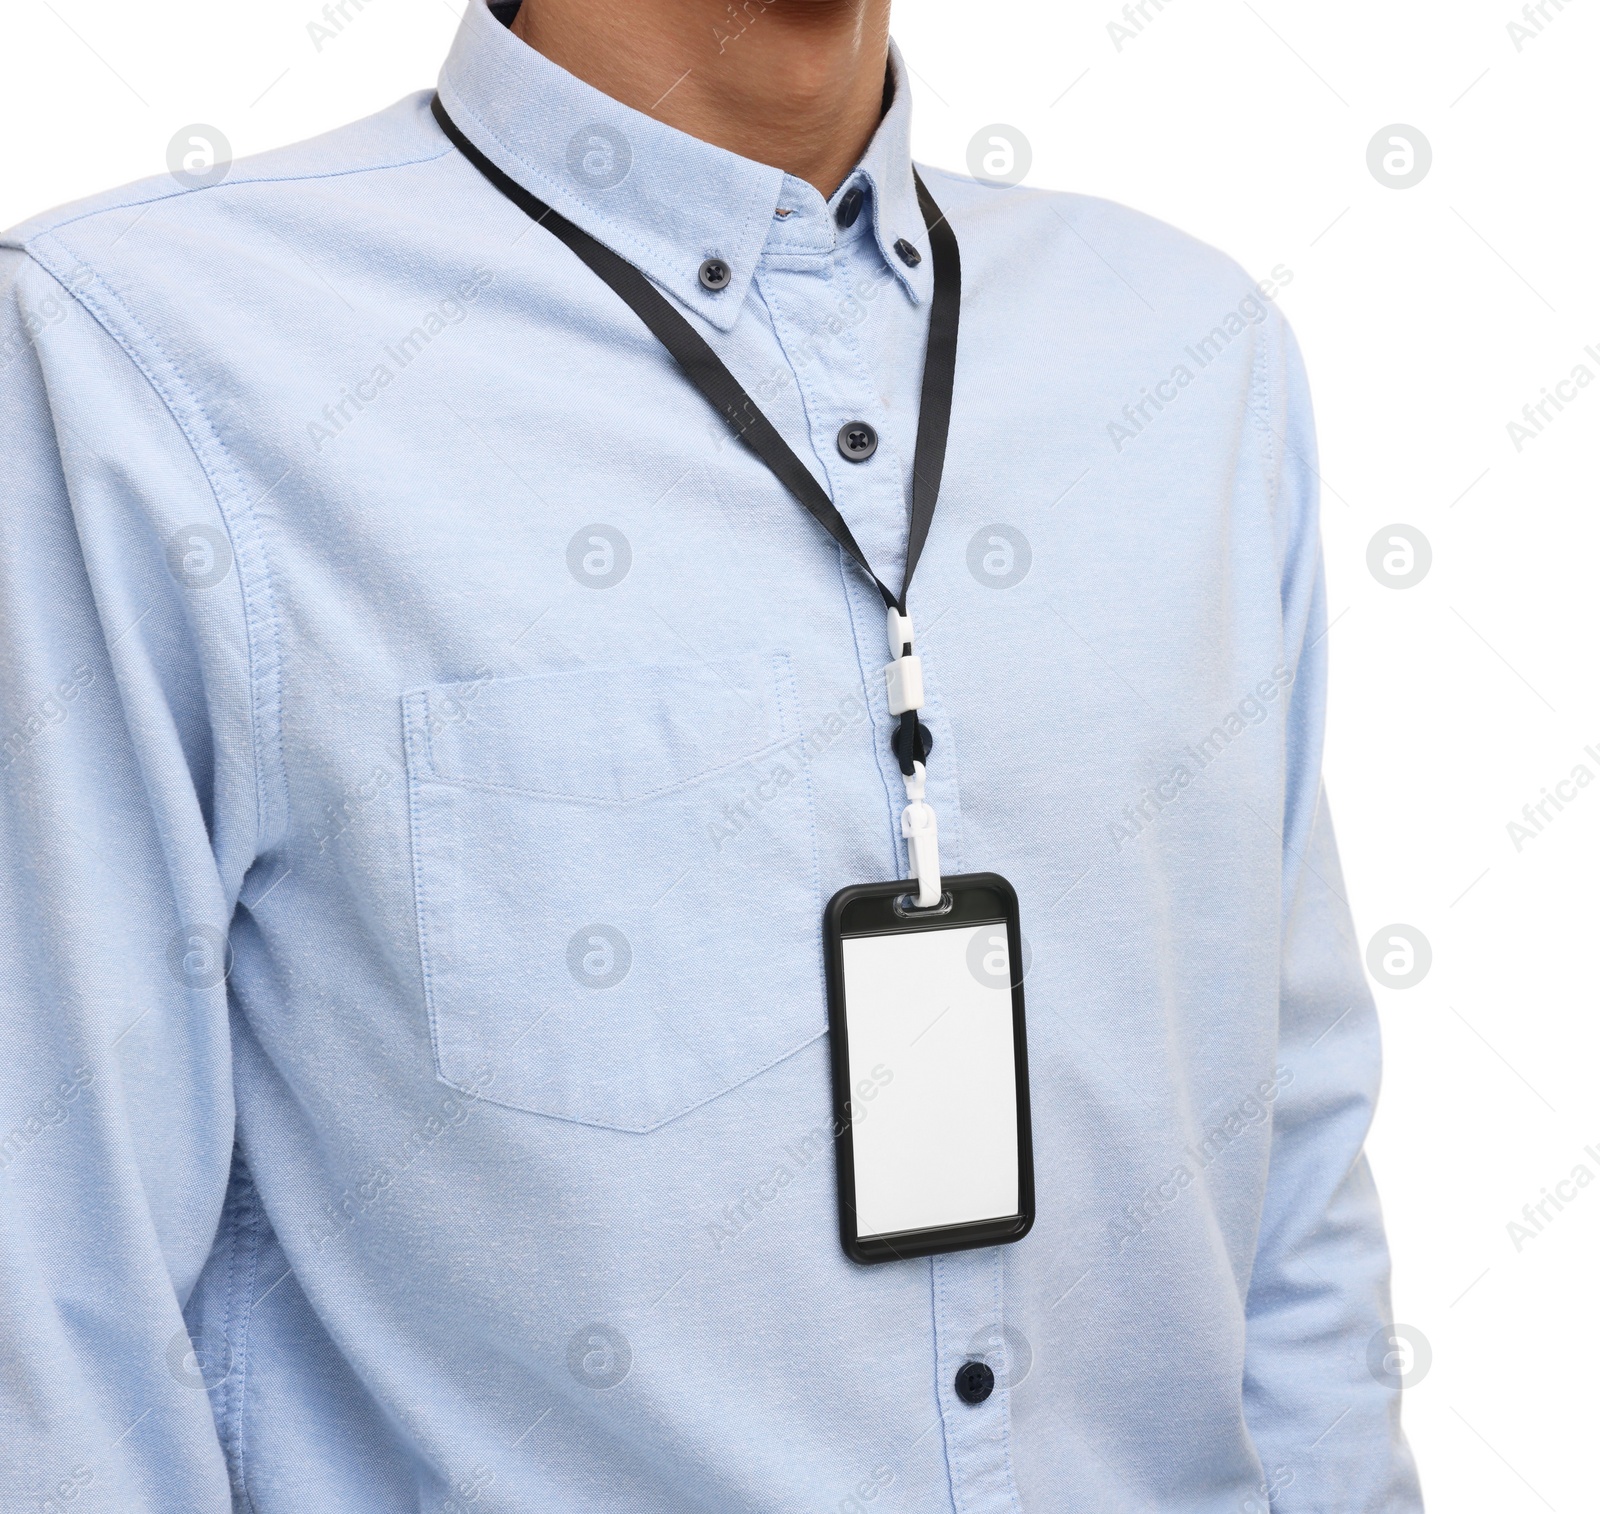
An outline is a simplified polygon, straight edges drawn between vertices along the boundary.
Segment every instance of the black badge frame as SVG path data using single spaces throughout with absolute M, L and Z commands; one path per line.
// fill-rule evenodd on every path
M 824 941 L 829 1014 L 840 1239 L 850 1259 L 865 1265 L 1016 1242 L 1028 1234 L 1036 1217 L 1019 907 L 1015 891 L 1006 879 L 991 872 L 945 877 L 942 905 L 922 910 L 911 907 L 906 880 L 849 886 L 834 894 L 824 915 Z M 857 1229 L 848 1032 L 842 943 L 847 936 L 926 931 L 998 920 L 1005 921 L 1010 967 L 1018 1149 L 1018 1211 L 1013 1215 L 938 1227 L 861 1237 Z

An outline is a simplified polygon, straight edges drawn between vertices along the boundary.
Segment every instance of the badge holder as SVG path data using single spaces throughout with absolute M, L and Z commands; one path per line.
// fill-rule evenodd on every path
M 918 908 L 904 881 L 848 886 L 830 900 L 824 926 L 834 1104 L 840 1237 L 845 1252 L 858 1263 L 876 1263 L 1014 1242 L 1026 1236 L 1036 1216 L 1018 904 L 1012 886 L 996 873 L 947 876 L 933 908 Z
M 1019 905 L 1011 884 L 993 872 L 941 878 L 936 815 L 927 801 L 925 765 L 932 742 L 917 718 L 925 700 L 911 617 L 890 606 L 886 615 L 890 661 L 884 669 L 889 712 L 902 720 L 894 743 L 907 798 L 900 821 L 911 879 L 847 887 L 831 899 L 824 920 L 841 1242 L 848 1256 L 863 1264 L 1014 1242 L 1027 1234 L 1035 1216 Z

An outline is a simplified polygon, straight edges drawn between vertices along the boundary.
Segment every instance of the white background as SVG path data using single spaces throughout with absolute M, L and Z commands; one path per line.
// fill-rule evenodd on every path
M 1395 1317 L 1427 1336 L 1433 1363 L 1406 1397 L 1406 1420 L 1434 1511 L 1592 1510 L 1600 1345 L 1600 1183 L 1517 1253 L 1506 1226 L 1581 1160 L 1600 1176 L 1600 1120 L 1593 956 L 1600 784 L 1516 852 L 1506 824 L 1581 761 L 1600 775 L 1600 710 L 1594 668 L 1598 385 L 1518 454 L 1506 424 L 1581 361 L 1600 337 L 1595 281 L 1600 7 L 1570 0 L 1519 53 L 1507 31 L 1514 0 L 1169 1 L 1119 53 L 1107 33 L 1110 0 L 1019 0 L 1005 7 L 901 0 L 895 29 L 915 74 L 917 156 L 960 169 L 976 131 L 995 121 L 1020 128 L 1033 147 L 1032 183 L 1108 196 L 1175 223 L 1229 252 L 1260 278 L 1281 262 L 1295 275 L 1280 298 L 1305 350 L 1319 413 L 1333 635 L 1332 725 L 1327 769 L 1361 941 L 1394 921 L 1416 926 L 1432 943 L 1433 968 L 1416 988 L 1376 989 L 1386 1040 L 1386 1092 L 1370 1147 L 1395 1251 Z M 169 139 L 191 121 L 219 125 L 239 155 L 316 133 L 431 83 L 454 30 L 456 0 L 370 0 L 319 52 L 308 35 L 315 0 L 7 0 L 0 32 L 0 222 L 163 168 Z M 1413 589 L 1384 588 L 1366 568 L 1367 542 L 1395 521 L 1418 527 L 1433 546 L 1432 571 Z M 1396 121 L 1422 130 L 1435 154 L 1428 178 L 1406 191 L 1381 186 L 1365 163 L 1373 134 Z

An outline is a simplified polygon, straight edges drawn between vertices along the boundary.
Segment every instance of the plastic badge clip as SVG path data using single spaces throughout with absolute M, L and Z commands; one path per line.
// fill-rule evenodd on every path
M 939 904 L 942 896 L 936 814 L 925 799 L 926 778 L 924 764 L 916 761 L 913 774 L 903 776 L 908 802 L 901 815 L 901 832 L 907 843 L 911 873 L 918 886 L 915 901 L 918 907 L 930 908 Z

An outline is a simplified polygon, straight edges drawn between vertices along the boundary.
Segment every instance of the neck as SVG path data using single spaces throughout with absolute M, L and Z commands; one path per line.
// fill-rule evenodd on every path
M 880 120 L 888 45 L 888 0 L 686 0 L 524 0 L 511 29 L 551 61 L 617 101 L 699 139 L 795 175 L 830 197 L 858 161 Z

